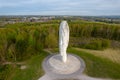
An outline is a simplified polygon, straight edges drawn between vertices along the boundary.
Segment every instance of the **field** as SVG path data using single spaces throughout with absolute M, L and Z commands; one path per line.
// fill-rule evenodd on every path
M 119 60 L 117 63 L 116 61 L 116 57 L 119 57 L 120 53 L 119 55 L 119 49 L 118 51 L 113 49 L 107 49 L 103 51 L 98 50 L 92 50 L 77 48 L 69 48 L 68 51 L 70 53 L 76 54 L 77 55 L 84 59 L 84 60 L 86 64 L 86 68 L 84 72 L 84 74 L 85 74 L 92 77 L 109 79 L 114 79 L 112 80 L 116 79 L 120 79 L 120 75 L 119 73 L 120 71 L 119 66 L 120 68 L 120 64 Z M 48 49 L 48 51 L 54 53 L 58 52 L 58 48 L 54 49 Z M 112 54 L 113 55 L 115 56 L 113 56 L 115 60 L 110 59 L 112 58 Z M 109 51 L 111 52 L 110 55 L 109 55 Z M 118 55 L 115 55 L 113 54 L 115 53 Z M 92 52 L 94 51 L 94 53 Z M 109 56 L 107 56 L 108 54 Z M 100 55 L 101 54 L 103 55 Z
M 69 47 L 68 52 L 71 53 L 75 54 L 81 57 L 85 61 L 86 67 L 84 73 L 84 74 L 94 78 L 112 79 L 120 79 L 120 63 L 116 62 L 113 61 L 115 60 L 111 60 L 111 58 L 106 55 L 106 54 L 110 54 L 105 51 L 107 51 L 111 49 L 109 49 L 104 51 L 99 51 L 95 53 L 94 52 L 93 54 L 94 50 L 89 50 L 77 48 L 70 48 Z M 7 72 L 6 79 L 4 80 L 36 80 L 40 78 L 40 77 L 44 75 L 44 72 L 42 68 L 42 65 L 41 65 L 44 58 L 51 54 L 49 54 L 46 52 L 45 51 L 51 52 L 53 53 L 58 52 L 58 48 L 56 49 L 47 49 L 43 52 L 37 55 L 36 55 L 29 59 L 23 62 L 25 63 L 21 65 L 22 64 L 17 65 L 19 64 L 14 65 L 16 64 L 10 64 L 9 67 L 9 72 Z M 26 66 L 26 68 L 21 69 L 21 66 Z M 102 56 L 100 54 L 100 52 L 103 53 L 101 54 L 105 56 Z M 114 50 L 111 50 L 112 51 L 110 52 L 114 52 Z M 15 67 L 10 67 L 10 66 L 14 66 Z M 111 55 L 113 54 L 115 53 L 111 53 Z M 115 54 L 119 54 L 117 56 L 120 54 L 118 53 Z M 105 55 L 104 53 L 105 52 Z
M 99 57 L 106 58 L 112 61 L 120 64 L 120 50 L 118 49 L 113 49 L 109 48 L 101 51 L 102 50 L 94 50 L 86 49 L 78 48 L 74 48 L 77 50 L 84 51 L 92 54 Z
M 11 68 L 9 71 L 10 72 L 6 74 L 8 75 L 4 75 L 6 76 L 5 80 L 36 80 L 41 76 L 45 73 L 44 72 L 42 68 L 42 62 L 44 58 L 49 54 L 45 52 L 42 53 L 37 55 L 36 55 L 32 57 L 28 60 L 24 61 L 24 64 L 18 65 L 19 64 L 14 64 L 14 68 L 12 67 Z M 11 64 L 8 66 L 13 66 L 13 64 Z M 23 67 L 22 69 L 22 66 L 25 66 L 25 68 Z
M 84 59 L 86 66 L 86 70 L 85 68 L 84 74 L 85 74 L 91 77 L 103 78 L 104 80 L 104 78 L 107 79 L 105 78 L 110 79 L 120 79 L 120 73 L 119 75 L 120 69 L 120 64 L 116 63 L 112 61 L 110 61 L 112 60 L 108 58 L 104 58 L 102 57 L 97 55 L 97 56 L 90 52 L 88 54 L 88 52 L 84 50 L 84 51 L 80 49 L 76 48 L 70 48 L 69 47 L 68 52 L 75 54 L 79 56 Z M 9 74 L 6 79 L 7 80 L 36 80 L 41 77 L 44 73 L 44 72 L 41 65 L 44 58 L 48 56 L 48 53 L 46 52 L 44 52 L 39 55 L 34 56 L 28 60 L 24 62 L 26 63 L 23 65 L 27 67 L 25 69 L 21 69 L 20 66 L 21 65 L 14 67 L 16 68 L 12 68 L 9 73 Z M 52 52 L 55 52 L 59 49 L 51 49 Z M 49 49 L 48 51 L 50 52 Z
M 81 50 L 71 49 L 67 50 L 71 53 L 72 53 L 79 55 L 82 59 L 83 58 L 86 64 L 85 74 L 86 74 L 93 77 L 107 78 L 120 79 L 120 73 L 119 75 L 120 70 L 120 68 L 119 70 L 120 64 L 116 63 L 115 63 L 109 59 L 100 57 L 99 56 L 95 56 L 95 55 L 90 53 L 89 51 L 89 53 Z
M 48 22 L 34 23 L 22 23 L 8 24 L 6 25 L 2 28 L 0 28 L 0 80 L 35 80 L 42 76 L 44 72 L 41 65 L 44 58 L 50 54 L 47 53 L 53 52 L 51 53 L 58 52 L 58 32 L 60 20 L 52 20 Z M 92 22 L 80 20 L 70 21 L 69 19 L 68 24 L 69 22 L 70 32 L 70 39 L 68 52 L 73 53 L 83 58 L 86 64 L 86 68 L 84 72 L 87 75 L 93 77 L 103 78 L 120 79 L 120 49 L 120 25 L 118 24 L 112 24 L 96 22 Z

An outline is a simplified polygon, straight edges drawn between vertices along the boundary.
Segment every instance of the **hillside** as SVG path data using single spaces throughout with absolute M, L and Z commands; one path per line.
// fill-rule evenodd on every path
M 1 28 L 0 29 L 0 79 L 5 80 L 10 80 L 10 74 L 12 74 L 11 77 L 14 76 L 13 77 L 17 75 L 24 76 L 24 74 L 19 73 L 19 67 L 18 63 L 25 62 L 27 66 L 29 62 L 29 61 L 32 58 L 36 56 L 44 56 L 44 58 L 49 54 L 45 52 L 44 53 L 44 49 L 51 49 L 58 48 L 58 32 L 60 20 L 51 20 L 47 22 L 31 22 L 22 23 L 8 24 Z M 90 69 L 90 71 L 94 71 L 93 67 L 91 68 L 87 67 L 87 71 L 88 70 L 86 73 L 91 76 L 96 77 L 115 78 L 120 78 L 119 74 L 118 76 L 117 74 L 119 70 L 118 68 L 120 63 L 119 55 L 120 43 L 120 24 L 111 24 L 99 22 L 93 22 L 81 20 L 68 20 L 69 25 L 70 29 L 70 39 L 69 48 L 73 47 L 77 48 L 74 50 L 70 50 L 70 52 L 75 52 L 76 54 L 76 51 L 79 56 L 84 56 L 82 57 L 87 61 L 90 59 L 94 62 L 95 61 L 92 60 L 99 58 L 98 62 L 95 62 L 97 64 L 99 61 L 102 62 L 110 62 L 110 64 L 108 64 L 105 66 L 101 66 L 105 64 L 105 63 L 102 64 L 102 63 L 97 66 L 96 65 L 95 71 L 99 68 L 97 67 L 105 68 L 105 71 L 106 75 L 101 75 L 105 72 L 98 73 L 100 72 L 96 72 L 95 74 L 88 72 Z M 33 74 L 38 77 L 38 74 L 34 74 L 36 70 L 35 68 L 32 73 L 31 71 L 30 74 L 33 75 Z M 112 68 L 108 67 L 108 66 L 112 66 L 115 68 L 114 69 L 112 70 L 109 70 Z M 13 68 L 17 69 L 17 72 L 15 72 L 11 69 L 15 69 Z M 91 67 L 92 65 L 92 63 L 86 62 L 86 64 L 90 64 Z M 114 72 L 110 74 L 106 72 Z M 42 75 L 43 72 L 38 72 Z M 11 80 L 15 80 L 18 78 L 13 79 L 11 78 Z M 42 59 L 37 61 L 41 61 L 42 63 Z M 91 57 L 91 58 L 89 58 L 89 54 Z M 5 64 L 7 63 L 12 63 L 10 64 Z M 85 53 L 86 55 L 82 55 Z M 38 64 L 38 62 L 34 64 Z M 28 79 L 24 79 L 22 80 L 26 80 Z M 114 66 L 115 64 L 117 67 Z M 81 52 L 82 50 L 83 52 L 83 53 Z M 78 54 L 79 53 L 81 53 L 81 55 L 80 54 Z M 88 53 L 89 53 L 88 56 L 87 53 Z M 42 65 L 37 66 L 38 67 Z M 32 70 L 31 67 L 30 70 Z M 32 60 L 31 63 L 32 65 Z M 26 76 L 26 71 L 25 74 Z M 34 80 L 36 79 L 31 79 Z M 115 71 L 113 71 L 114 70 L 115 69 Z

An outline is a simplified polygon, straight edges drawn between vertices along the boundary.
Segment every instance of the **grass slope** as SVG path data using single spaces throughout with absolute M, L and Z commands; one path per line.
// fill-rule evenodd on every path
M 81 51 L 73 48 L 69 48 L 68 51 L 69 53 L 73 53 L 79 56 L 84 60 L 86 65 L 85 72 L 88 75 L 94 77 L 109 78 L 116 79 L 120 79 L 120 64 L 116 63 L 115 63 L 112 61 L 106 58 L 101 58 L 103 57 L 96 56 L 88 52 Z M 44 53 L 40 53 L 40 55 L 33 56 L 32 58 L 25 62 L 27 63 L 25 64 L 27 67 L 26 69 L 22 70 L 21 71 L 20 67 L 15 68 L 10 72 L 10 76 L 7 77 L 9 78 L 5 80 L 36 80 L 41 77 L 44 73 L 44 72 L 41 65 L 43 60 L 47 55 L 48 57 L 48 53 L 42 52 Z M 51 50 L 53 53 L 57 51 L 58 53 L 58 49 L 51 49 Z
M 107 78 L 120 79 L 120 64 L 112 62 L 111 60 L 95 56 L 92 54 L 82 51 L 71 48 L 72 49 L 68 49 L 68 52 L 73 53 L 79 56 L 84 59 L 86 66 L 85 73 L 90 76 L 95 77 Z
M 110 48 L 103 50 L 94 50 L 86 49 L 78 48 L 74 48 L 78 50 L 87 52 L 99 57 L 106 58 L 116 63 L 119 63 L 120 65 L 120 50 L 118 49 L 114 49 Z
M 42 52 L 44 53 L 40 53 L 40 55 L 33 56 L 32 58 L 27 61 L 26 60 L 26 64 L 27 68 L 22 70 L 19 68 L 14 68 L 13 72 L 11 72 L 11 74 L 8 78 L 7 80 L 36 80 L 41 77 L 44 73 L 44 72 L 41 65 L 43 60 L 48 54 L 49 53 Z

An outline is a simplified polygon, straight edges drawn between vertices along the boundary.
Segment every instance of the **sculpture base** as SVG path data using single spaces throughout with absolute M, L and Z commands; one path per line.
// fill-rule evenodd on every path
M 75 72 L 80 69 L 80 64 L 81 66 L 79 59 L 78 60 L 75 56 L 71 55 L 68 55 L 67 57 L 67 61 L 65 62 L 63 62 L 61 58 L 62 57 L 59 53 L 59 55 L 55 55 L 50 58 L 49 57 L 48 63 L 50 68 L 51 66 L 51 70 L 55 73 L 60 74 L 70 74 Z
M 68 54 L 67 57 L 67 62 L 65 63 L 62 61 L 61 56 L 62 55 L 57 54 L 59 55 L 51 55 L 46 58 L 43 63 L 43 67 L 46 74 L 51 77 L 55 77 L 55 79 L 63 79 L 76 78 L 76 76 L 79 76 L 83 71 L 85 67 L 84 61 L 79 57 L 75 55 L 71 54 Z

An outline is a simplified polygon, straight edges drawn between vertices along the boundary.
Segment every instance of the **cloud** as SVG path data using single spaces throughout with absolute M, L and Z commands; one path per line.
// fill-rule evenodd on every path
M 5 14 L 45 14 L 47 15 L 52 14 L 56 15 L 54 14 L 63 14 L 68 15 L 66 14 L 73 15 L 71 14 L 78 15 L 117 15 L 115 14 L 120 15 L 120 10 L 119 12 L 120 6 L 120 0 L 0 0 L 1 4 L 0 2 L 0 15 Z

